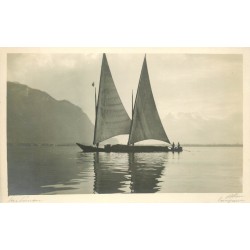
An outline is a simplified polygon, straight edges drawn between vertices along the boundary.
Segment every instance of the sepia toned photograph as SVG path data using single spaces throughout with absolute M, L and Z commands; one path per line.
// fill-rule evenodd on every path
M 7 188 L 8 196 L 42 196 L 98 194 L 209 194 L 231 193 L 235 199 L 242 199 L 243 188 L 243 53 L 205 53 L 164 51 L 156 50 L 122 51 L 106 50 L 75 52 L 68 51 L 16 52 L 6 53 L 6 98 Z
M 168 248 L 172 250 L 187 249 L 232 249 L 248 250 L 250 244 L 248 239 L 250 192 L 250 38 L 247 26 L 249 22 L 249 8 L 242 2 L 200 1 L 127 1 L 122 3 L 115 1 L 14 1 L 1 2 L 0 29 L 0 223 L 1 245 L 25 250 L 42 249 L 125 249 L 129 248 L 147 250 Z

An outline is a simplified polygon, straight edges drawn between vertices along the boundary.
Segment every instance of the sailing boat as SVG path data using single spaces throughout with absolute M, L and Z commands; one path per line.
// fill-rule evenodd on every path
M 98 100 L 96 104 L 96 111 L 94 137 L 93 144 L 97 146 L 88 146 L 76 143 L 84 152 L 155 152 L 182 151 L 182 147 L 176 148 L 170 148 L 170 143 L 162 124 L 156 107 L 150 83 L 146 59 L 146 55 L 144 59 L 134 106 L 133 103 L 133 94 L 132 97 L 132 121 L 130 118 L 123 105 L 113 80 L 106 56 L 107 55 L 103 54 L 101 71 L 99 89 Z M 108 144 L 104 146 L 104 148 L 99 147 L 99 143 L 114 136 L 127 134 L 129 135 L 128 144 L 124 145 L 119 144 L 113 145 Z M 133 145 L 136 143 L 147 139 L 159 140 L 168 144 L 165 146 Z M 95 95 L 95 103 L 96 101 L 96 93 Z

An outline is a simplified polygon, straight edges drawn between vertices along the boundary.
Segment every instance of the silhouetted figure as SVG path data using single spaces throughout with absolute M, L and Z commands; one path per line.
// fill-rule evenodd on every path
M 179 151 L 180 148 L 181 147 L 179 141 L 178 143 L 178 147 L 177 145 Z
M 176 149 L 175 148 L 175 145 L 173 141 L 172 146 L 172 150 Z

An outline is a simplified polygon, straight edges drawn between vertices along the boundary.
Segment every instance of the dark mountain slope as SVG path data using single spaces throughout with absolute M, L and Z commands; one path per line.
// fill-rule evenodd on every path
M 18 83 L 8 82 L 7 86 L 7 139 L 8 143 L 45 143 L 60 144 L 80 142 L 87 144 L 92 144 L 94 128 L 87 115 L 78 107 L 67 101 L 57 101 L 46 93 Z

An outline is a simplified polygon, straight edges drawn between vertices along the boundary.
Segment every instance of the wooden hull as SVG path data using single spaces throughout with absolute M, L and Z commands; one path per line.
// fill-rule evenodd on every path
M 83 145 L 79 143 L 75 143 L 85 152 L 108 152 L 106 153 L 113 152 L 117 152 L 122 153 L 122 152 L 126 153 L 141 152 L 149 152 L 147 153 L 154 152 L 178 152 L 178 153 L 183 151 L 182 147 L 173 149 L 168 147 L 169 146 L 146 146 L 148 145 L 142 146 L 137 146 L 119 145 L 121 144 L 113 145 L 105 145 L 105 147 L 103 148 L 98 148 L 96 147 Z

